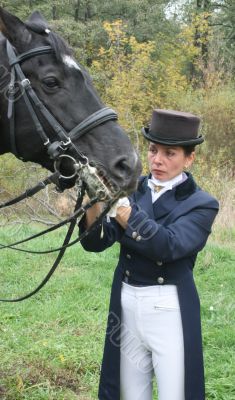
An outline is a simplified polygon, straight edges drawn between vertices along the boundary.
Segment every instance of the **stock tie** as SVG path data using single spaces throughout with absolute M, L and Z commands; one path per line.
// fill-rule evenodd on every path
M 155 192 L 159 193 L 164 187 L 165 186 L 157 185 L 153 185 L 153 188 Z

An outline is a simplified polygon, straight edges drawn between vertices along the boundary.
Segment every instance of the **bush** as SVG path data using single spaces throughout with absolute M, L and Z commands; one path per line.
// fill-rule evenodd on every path
M 191 112 L 197 114 L 202 118 L 201 131 L 206 140 L 203 146 L 204 160 L 208 165 L 212 165 L 220 169 L 225 167 L 235 172 L 235 116 L 234 112 L 235 108 L 235 92 L 232 83 L 229 85 L 205 90 L 189 91 L 182 97 L 178 97 L 178 109 Z

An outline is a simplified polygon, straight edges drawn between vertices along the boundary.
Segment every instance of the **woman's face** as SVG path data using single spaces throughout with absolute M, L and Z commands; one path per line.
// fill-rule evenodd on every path
M 185 155 L 183 148 L 179 146 L 172 146 L 162 145 L 151 142 L 150 143 L 148 151 L 148 156 L 149 168 L 152 175 L 157 179 L 161 181 L 167 181 L 175 177 L 181 173 L 184 169 L 188 167 L 193 163 L 195 156 L 195 152 L 193 152 L 189 155 Z

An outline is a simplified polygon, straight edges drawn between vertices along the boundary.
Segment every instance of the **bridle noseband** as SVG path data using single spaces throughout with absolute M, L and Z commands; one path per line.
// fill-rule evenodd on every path
M 55 50 L 50 46 L 44 46 L 32 49 L 20 55 L 16 55 L 15 50 L 7 39 L 6 44 L 8 59 L 11 70 L 11 78 L 8 91 L 9 95 L 8 100 L 8 117 L 10 121 L 10 130 L 11 150 L 18 158 L 23 159 L 18 152 L 16 144 L 15 125 L 15 111 L 16 89 L 16 82 L 19 83 L 21 93 L 35 126 L 36 130 L 40 137 L 51 159 L 55 160 L 59 158 L 66 150 L 71 149 L 75 150 L 80 162 L 84 163 L 88 162 L 87 157 L 79 151 L 73 140 L 77 139 L 96 127 L 110 120 L 117 120 L 118 117 L 115 111 L 107 107 L 100 109 L 89 116 L 70 131 L 66 132 L 65 130 L 41 101 L 33 89 L 30 82 L 26 77 L 23 72 L 20 64 L 33 57 L 48 54 L 53 54 Z M 54 132 L 56 138 L 52 143 L 35 113 L 36 109 L 46 120 Z

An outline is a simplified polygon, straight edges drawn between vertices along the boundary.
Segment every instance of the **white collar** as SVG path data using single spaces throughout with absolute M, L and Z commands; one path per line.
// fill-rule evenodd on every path
M 164 182 L 160 181 L 152 176 L 148 180 L 148 186 L 151 190 L 152 201 L 153 203 L 161 196 L 166 192 L 166 191 L 171 190 L 176 186 L 182 182 L 187 179 L 187 175 L 183 172 L 172 179 Z M 162 189 L 160 191 L 156 192 L 154 187 L 155 185 L 160 186 L 162 186 Z
M 183 181 L 184 177 L 183 178 L 183 173 L 180 173 L 180 174 L 173 178 L 167 181 L 161 181 L 157 179 L 151 175 L 151 178 L 149 178 L 149 182 L 150 182 L 154 185 L 162 186 L 167 189 L 170 190 L 179 183 Z

